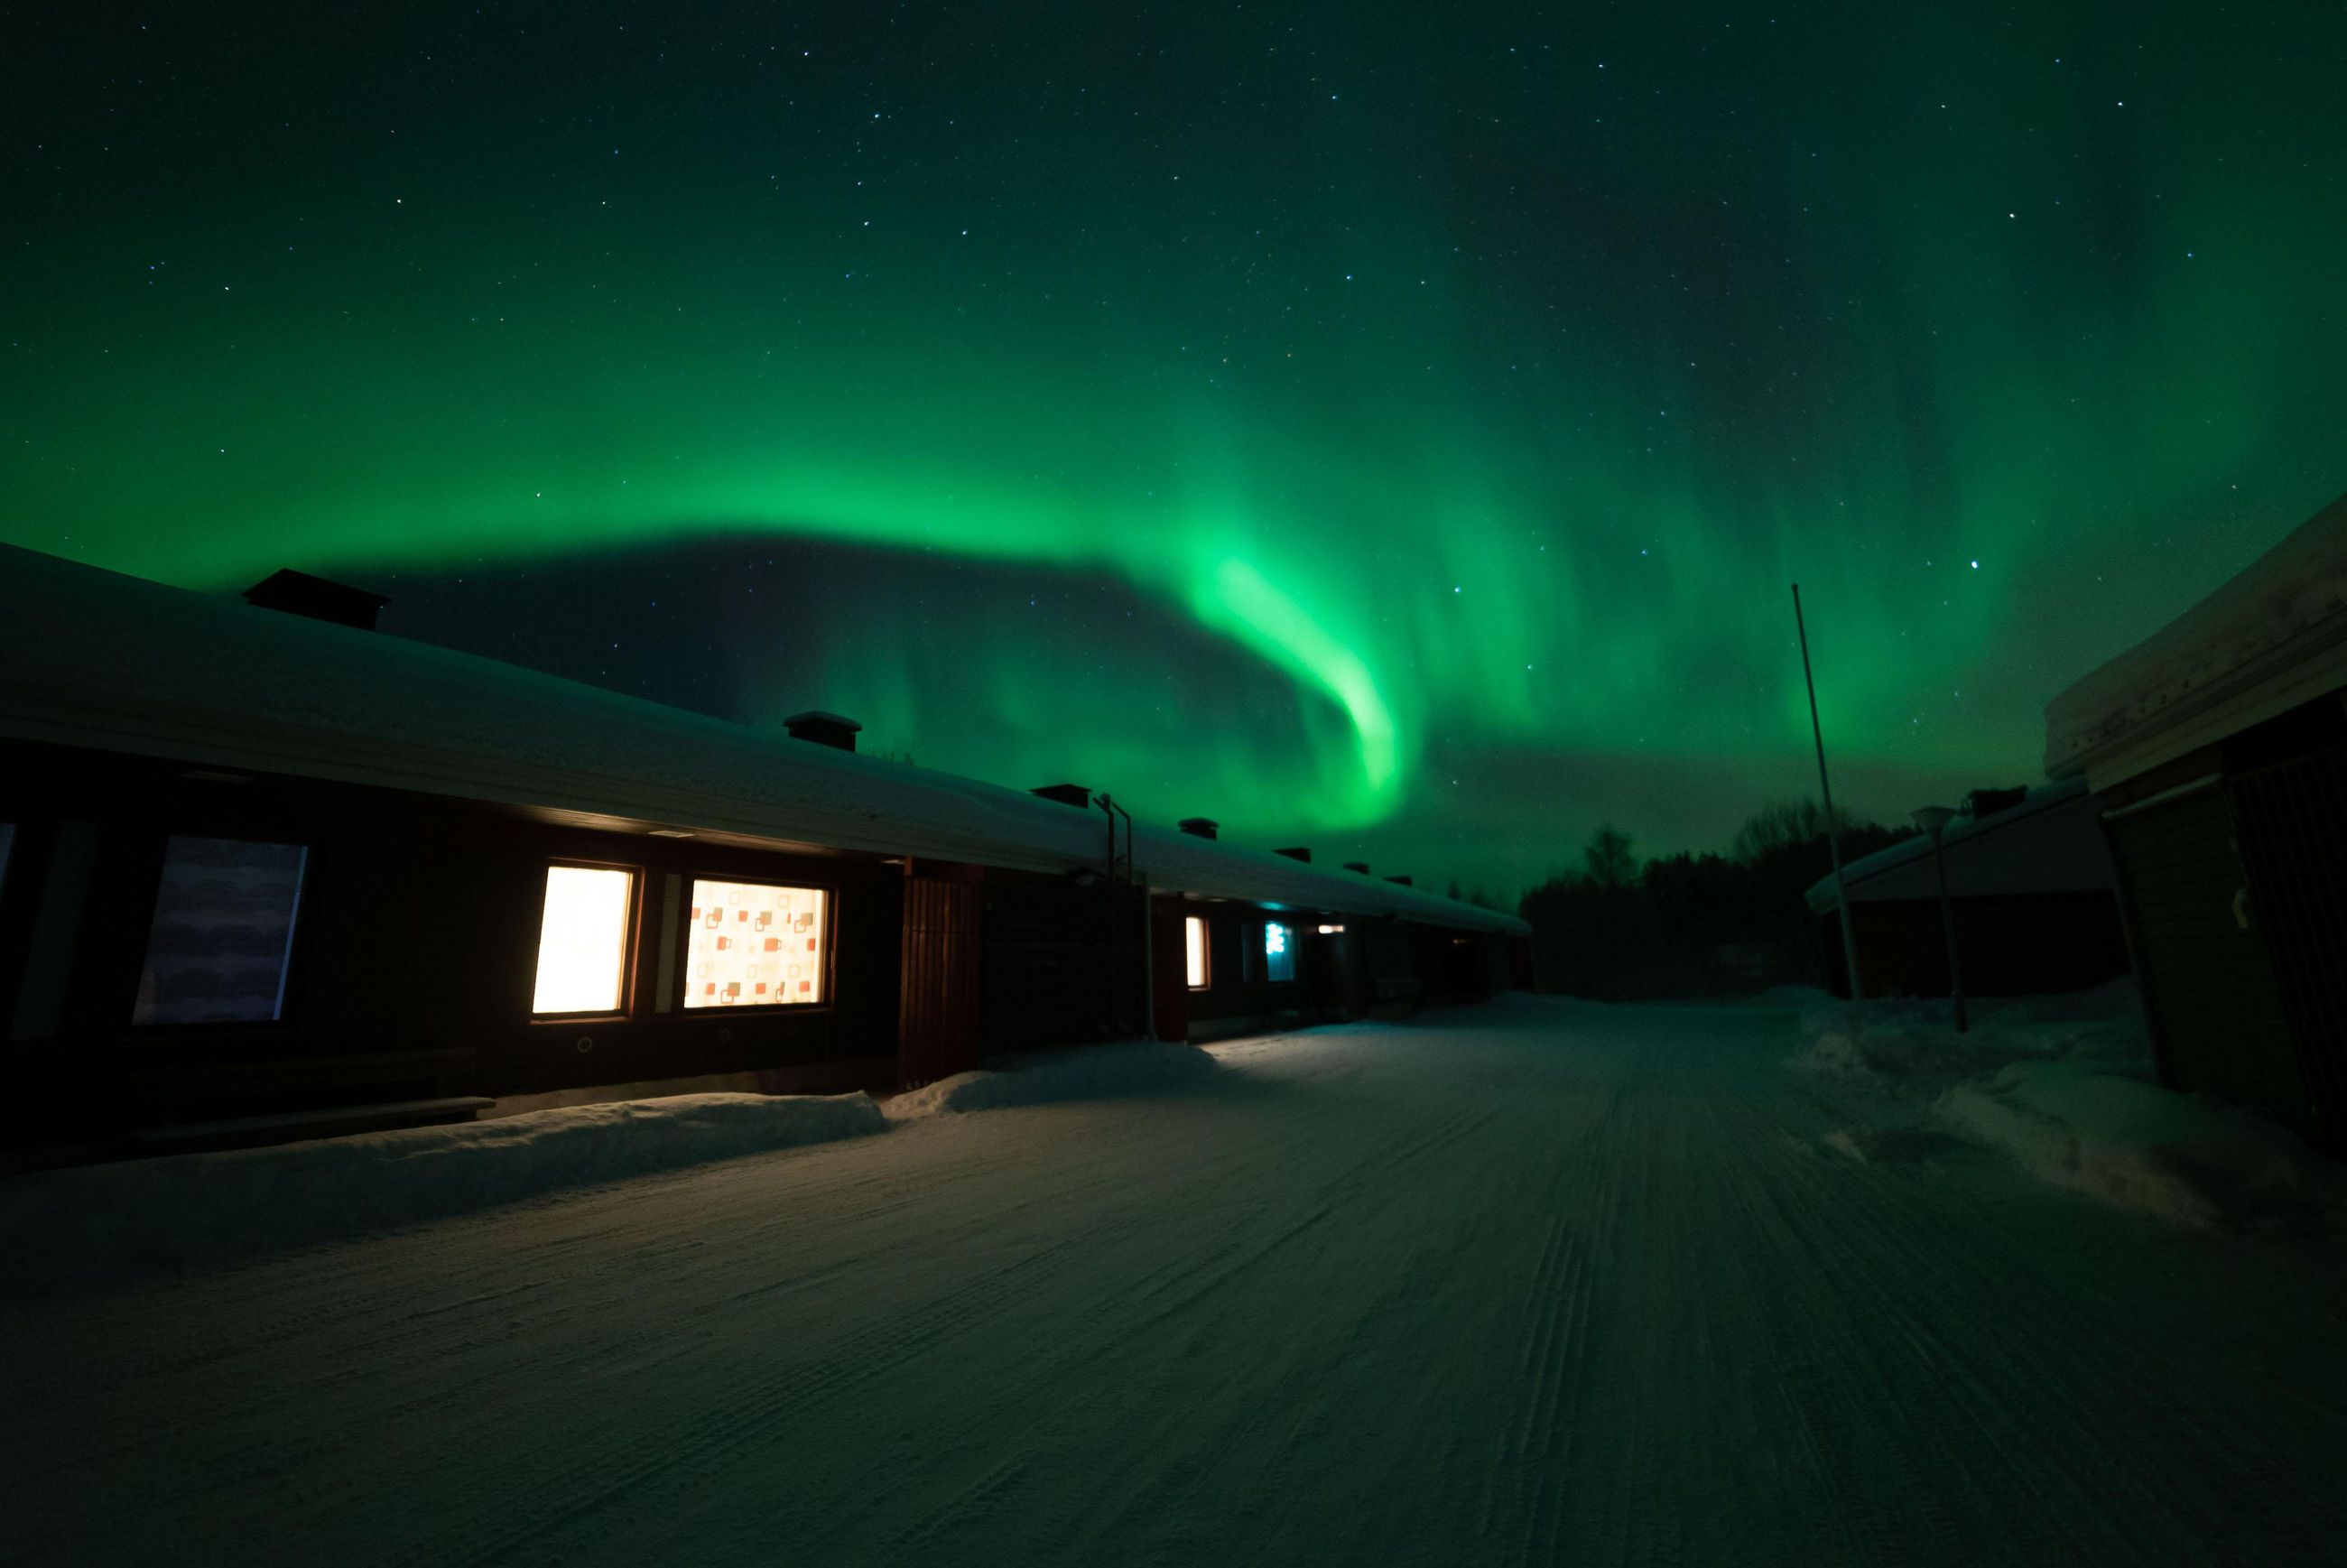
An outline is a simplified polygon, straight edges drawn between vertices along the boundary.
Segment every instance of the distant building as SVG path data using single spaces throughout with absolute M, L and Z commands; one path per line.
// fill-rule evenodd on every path
M 1964 989 L 1975 996 L 2034 994 L 2083 989 L 2109 980 L 2127 969 L 2127 958 L 2114 893 L 2114 877 L 2091 798 L 2082 780 L 2024 791 L 1977 791 L 1942 837 Z M 1931 840 L 1920 835 L 1850 863 L 1844 870 L 1860 964 L 1869 995 L 1920 997 L 1949 995 L 1947 952 Z M 1829 876 L 1811 886 L 1807 894 L 1836 993 L 1850 995 L 1835 882 Z
M 2064 691 L 2047 708 L 2047 774 L 2090 788 L 2115 856 L 2122 909 L 2164 1081 L 2265 1107 L 2334 1151 L 2347 1153 L 2347 497 L 2342 497 L 2164 629 Z
M 1018 791 L 856 753 L 855 721 L 811 711 L 777 735 L 369 630 L 379 597 L 285 572 L 238 604 L 0 546 L 0 1017 L 9 1052 L 0 1144 L 168 1147 L 467 1117 L 502 1102 L 716 1087 L 815 1092 L 919 1084 L 969 1068 L 987 1051 L 1151 1034 L 1174 1040 L 1482 996 L 1506 983 L 1528 929 L 1512 917 L 1201 833 L 1131 824 L 1078 784 Z

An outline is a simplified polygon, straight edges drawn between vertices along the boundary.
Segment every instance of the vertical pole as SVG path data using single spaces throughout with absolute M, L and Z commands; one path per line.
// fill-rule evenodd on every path
M 1862 999 L 1864 993 L 1851 912 L 1839 846 L 1838 825 L 1831 800 L 1814 683 L 1798 584 L 1793 584 L 1792 592 L 1819 773 L 1827 831 L 1837 894 L 1838 915 L 1852 1000 Z
M 1960 976 L 1956 929 L 1945 869 L 1941 831 L 1934 827 L 1932 835 L 1953 1009 L 1954 1027 L 1957 1032 L 1968 1032 L 1965 1001 Z

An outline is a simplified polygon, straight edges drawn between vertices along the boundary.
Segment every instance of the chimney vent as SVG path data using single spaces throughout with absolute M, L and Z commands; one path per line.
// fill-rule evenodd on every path
M 1185 834 L 1211 840 L 1218 838 L 1218 824 L 1215 820 L 1201 817 L 1192 817 L 1180 820 L 1177 824 L 1179 830 Z
M 2021 804 L 2027 794 L 2026 787 L 2008 787 L 2004 788 L 1975 788 L 1965 796 L 1966 812 L 1975 820 L 1993 815 Z
M 1411 876 L 1408 875 L 1389 876 L 1385 879 L 1390 883 L 1408 887 L 1413 885 Z
M 242 598 L 251 605 L 361 630 L 374 630 L 380 609 L 390 601 L 387 597 L 285 568 L 243 591 Z
M 793 738 L 853 753 L 856 749 L 856 736 L 862 727 L 857 722 L 835 713 L 822 711 L 808 711 L 788 716 L 784 722 L 787 733 Z
M 1032 789 L 1030 793 L 1045 799 L 1081 810 L 1088 810 L 1092 803 L 1092 793 L 1088 786 L 1071 783 L 1063 783 Z
M 1344 863 L 1343 868 L 1367 876 L 1370 872 L 1370 866 L 1368 863 L 1358 862 Z
M 1304 846 L 1294 846 L 1276 849 L 1274 853 L 1309 865 L 1312 859 L 1311 849 Z

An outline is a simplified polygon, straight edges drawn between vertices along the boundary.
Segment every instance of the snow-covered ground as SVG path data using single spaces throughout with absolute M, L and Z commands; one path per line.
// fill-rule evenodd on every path
M 1210 1059 L 1097 1060 L 1070 1099 L 980 1078 L 900 1105 L 875 1134 L 663 1171 L 172 1279 L 1 1302 L 0 1561 L 33 1563 L 1885 1563 L 2332 1562 L 2347 1522 L 2347 1256 L 2316 1231 L 2189 1222 L 2046 1181 L 2022 1150 L 1983 1144 L 1950 1107 L 1973 1090 L 2058 1120 L 2066 1102 L 2034 1075 L 2123 1061 L 2112 1024 L 2082 1013 L 2072 1045 L 1991 1062 L 1935 1043 L 1928 1019 L 1868 1020 L 1834 1070 L 1819 1007 L 1612 1008 L 1517 998 L 1424 1020 L 1218 1045 Z
M 641 1174 L 883 1132 L 895 1121 L 1132 1092 L 1196 1080 L 1215 1071 L 1215 1058 L 1192 1045 L 1127 1042 L 1085 1050 L 1017 1054 L 877 1105 L 863 1092 L 826 1097 L 701 1093 L 536 1111 L 485 1122 L 402 1129 L 241 1150 L 54 1169 L 0 1183 L 0 1257 L 8 1263 L 1 1295 L 26 1295 L 178 1276 L 302 1246 L 346 1240 Z
M 2035 1177 L 2195 1227 L 2347 1238 L 2347 1169 L 2314 1153 L 2291 1131 L 2259 1112 L 2157 1088 L 2132 980 L 2123 980 L 2094 991 L 2065 997 L 1993 999 L 1975 1005 L 1969 1032 L 1956 1033 L 1946 1001 L 1870 1001 L 1855 1006 L 1819 997 L 1805 1009 L 1796 1067 L 1839 1083 L 1857 1121 L 1825 1136 L 1824 1146 L 1861 1162 L 1945 1134 L 2001 1153 Z

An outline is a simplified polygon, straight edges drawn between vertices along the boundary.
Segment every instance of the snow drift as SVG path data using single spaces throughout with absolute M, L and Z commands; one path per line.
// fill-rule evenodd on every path
M 1803 1070 L 1879 1093 L 1901 1097 L 1935 1098 L 1957 1080 L 1996 1071 L 2014 1061 L 2072 1059 L 2106 1063 L 2114 1070 L 2149 1074 L 2149 1050 L 2132 980 L 2121 980 L 2088 991 L 2051 997 L 1975 999 L 1971 1005 L 1971 1030 L 1958 1035 L 1952 1027 L 1950 1003 L 1943 999 L 1881 999 L 1852 1004 L 1823 995 L 1802 1013 L 1799 1028 L 1802 1045 L 1792 1063 Z
M 1933 1122 L 2006 1154 L 2040 1178 L 2194 1226 L 2311 1235 L 2347 1234 L 2347 1173 L 2322 1160 L 2291 1132 L 2260 1113 L 2163 1089 L 2140 1078 L 2097 1071 L 2075 1061 L 2015 1062 L 1987 1079 L 1958 1083 L 1932 1106 Z
M 2131 980 L 2067 996 L 1984 1000 L 1974 1004 L 1973 1030 L 1955 1033 L 1945 1000 L 1831 1002 L 1805 1010 L 1795 1066 L 1848 1091 L 1869 1124 L 1835 1131 L 1819 1142 L 1838 1154 L 1865 1163 L 1915 1157 L 1952 1138 L 1993 1151 L 2040 1179 L 2192 1227 L 2347 1236 L 2347 1173 L 2312 1152 L 2292 1132 L 2257 1112 L 2158 1087 Z
M 875 1102 L 860 1093 L 822 1098 L 710 1093 L 542 1111 L 485 1122 L 392 1131 L 242 1151 L 180 1155 L 37 1173 L 0 1183 L 0 1249 L 12 1287 L 26 1291 L 110 1283 L 223 1264 L 258 1254 L 352 1237 L 590 1184 L 743 1155 L 881 1132 L 887 1125 Z
M 1194 1045 L 1135 1041 L 999 1058 L 995 1068 L 961 1073 L 890 1099 L 884 1109 L 890 1120 L 906 1121 L 944 1114 L 1122 1094 L 1199 1082 L 1220 1071 L 1214 1057 Z

